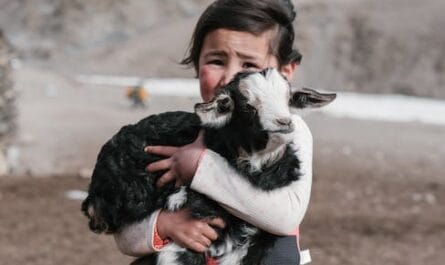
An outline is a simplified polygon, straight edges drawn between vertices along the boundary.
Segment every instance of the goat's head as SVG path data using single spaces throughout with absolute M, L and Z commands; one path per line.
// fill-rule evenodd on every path
M 206 103 L 199 103 L 195 105 L 195 112 L 200 117 L 203 127 L 219 129 L 231 124 L 245 129 L 249 127 L 254 129 L 248 132 L 260 132 L 267 135 L 269 143 L 274 141 L 276 145 L 286 144 L 293 140 L 294 125 L 291 118 L 291 108 L 301 109 L 309 107 L 320 107 L 329 103 L 335 99 L 336 94 L 322 94 L 310 89 L 304 89 L 292 91 L 289 82 L 275 69 L 269 68 L 259 72 L 248 72 L 240 73 L 226 86 L 220 90 L 210 102 Z

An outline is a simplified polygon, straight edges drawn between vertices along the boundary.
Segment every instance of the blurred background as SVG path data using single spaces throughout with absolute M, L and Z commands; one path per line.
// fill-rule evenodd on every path
M 101 145 L 123 125 L 136 122 L 147 115 L 172 110 L 192 110 L 192 106 L 200 100 L 194 71 L 178 64 L 185 55 L 194 25 L 210 0 L 21 0 L 14 1 L 0 0 L 0 264 L 128 264 L 132 259 L 119 253 L 111 236 L 96 235 L 88 230 L 86 219 L 80 214 L 80 203 L 86 191 L 95 159 Z M 311 249 L 313 264 L 443 264 L 445 232 L 445 64 L 445 0 L 297 0 L 296 45 L 305 56 L 293 86 L 306 86 L 339 93 L 336 102 L 323 110 L 307 113 L 304 117 L 314 134 L 314 180 L 312 201 L 302 227 L 302 247 Z

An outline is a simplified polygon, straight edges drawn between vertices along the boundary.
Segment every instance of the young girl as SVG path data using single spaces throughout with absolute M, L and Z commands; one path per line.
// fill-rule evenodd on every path
M 148 165 L 147 170 L 151 171 L 166 170 L 157 184 L 161 186 L 172 180 L 181 185 L 186 185 L 216 201 L 232 214 L 270 233 L 283 236 L 276 244 L 266 259 L 266 264 L 280 264 L 282 260 L 294 255 L 298 256 L 298 227 L 306 211 L 309 200 L 312 180 L 312 135 L 303 120 L 294 115 L 297 133 L 294 142 L 301 165 L 301 176 L 299 180 L 286 187 L 268 192 L 257 189 L 252 186 L 219 155 L 205 148 L 201 136 L 191 144 L 181 147 L 159 146 L 148 146 L 146 152 L 163 155 L 169 158 Z M 199 78 L 201 95 L 204 101 L 211 100 L 216 91 L 227 84 L 239 71 L 258 71 L 268 67 L 276 67 L 290 82 L 302 56 L 293 46 L 294 38 L 294 29 L 292 23 L 296 15 L 292 3 L 288 0 L 217 0 L 207 8 L 201 16 L 195 28 L 188 56 L 182 63 L 193 65 Z M 159 250 L 171 240 L 182 246 L 198 252 L 206 251 L 211 242 L 217 238 L 216 227 L 223 227 L 224 223 L 218 218 L 210 220 L 197 220 L 190 217 L 187 208 L 174 212 L 159 210 L 140 223 L 130 225 L 115 235 L 117 245 L 124 254 L 135 256 L 142 256 Z

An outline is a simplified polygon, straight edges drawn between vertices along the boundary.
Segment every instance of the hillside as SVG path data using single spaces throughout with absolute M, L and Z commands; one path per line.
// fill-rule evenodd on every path
M 445 8 L 445 2 L 440 0 L 417 1 L 413 0 L 359 0 L 355 1 L 345 0 L 296 1 L 299 14 L 296 24 L 298 38 L 297 43 L 304 55 L 300 81 L 306 85 L 324 89 L 354 91 L 370 93 L 392 93 L 445 98 L 445 36 L 440 33 L 445 23 L 442 13 Z M 185 53 L 194 23 L 210 0 L 167 0 L 163 1 L 111 0 L 48 0 L 34 1 L 30 0 L 14 1 L 0 0 L 0 25 L 25 62 L 71 73 L 93 73 L 152 76 L 161 77 L 194 77 L 193 72 L 177 64 Z

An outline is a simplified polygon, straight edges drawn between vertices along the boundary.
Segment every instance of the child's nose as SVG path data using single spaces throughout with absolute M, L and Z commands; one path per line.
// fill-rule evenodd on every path
M 225 86 L 233 79 L 236 74 L 242 71 L 242 68 L 235 66 L 228 66 L 225 71 L 223 76 L 221 79 L 220 87 Z

